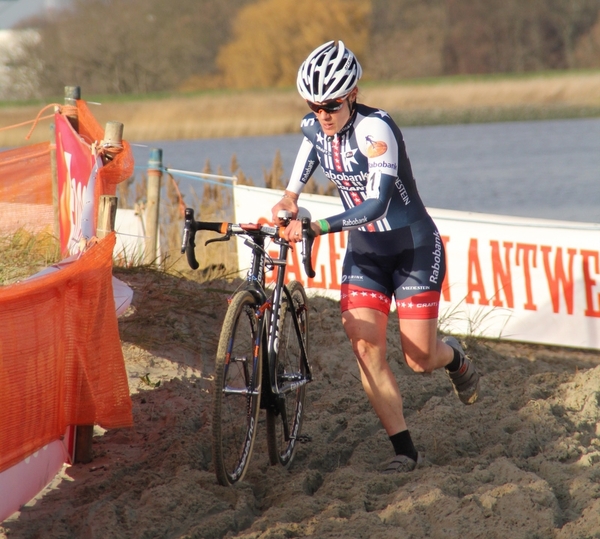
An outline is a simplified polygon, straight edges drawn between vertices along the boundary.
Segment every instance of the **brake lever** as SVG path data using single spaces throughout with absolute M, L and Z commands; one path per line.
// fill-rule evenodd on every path
M 192 208 L 186 208 L 185 213 L 184 231 L 183 233 L 181 249 L 181 254 L 185 253 L 189 265 L 193 270 L 198 269 L 199 265 L 195 256 L 195 245 L 196 223 L 194 219 L 194 213 Z
M 181 254 L 185 254 L 186 248 L 189 242 L 191 232 L 189 227 L 185 225 L 182 237 Z
M 314 278 L 316 274 L 312 266 L 312 249 L 315 237 L 315 233 L 312 231 L 310 218 L 306 217 L 302 217 L 302 236 L 303 258 L 304 269 L 309 278 Z
M 205 241 L 205 246 L 211 243 L 216 242 L 220 242 L 229 241 L 231 238 L 231 234 L 226 234 L 226 235 L 216 238 L 212 238 Z

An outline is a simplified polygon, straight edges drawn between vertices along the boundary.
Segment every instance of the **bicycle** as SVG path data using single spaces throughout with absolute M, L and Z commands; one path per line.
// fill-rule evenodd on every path
M 214 386 L 212 428 L 213 461 L 218 482 L 226 487 L 243 479 L 249 464 L 256 436 L 259 413 L 261 409 L 266 410 L 267 445 L 270 464 L 290 467 L 299 440 L 304 414 L 305 387 L 312 379 L 308 356 L 308 315 L 307 298 L 302 284 L 297 280 L 284 284 L 288 252 L 293 247 L 281 235 L 285 228 L 262 224 L 242 224 L 195 221 L 193 208 L 186 208 L 181 252 L 186 254 L 188 263 L 193 270 L 199 267 L 195 254 L 195 233 L 201 229 L 221 233 L 222 237 L 206 240 L 205 245 L 217 241 L 228 241 L 234 236 L 245 236 L 244 244 L 251 249 L 251 265 L 243 285 L 235 291 L 229 301 L 220 336 L 216 358 Z M 310 260 L 314 234 L 310 227 L 310 219 L 305 217 L 302 221 L 303 266 L 308 277 L 316 276 Z M 265 249 L 267 239 L 279 246 L 279 257 L 273 258 Z M 266 272 L 276 270 L 273 289 L 269 291 L 265 284 Z M 289 224 L 289 214 L 285 216 Z

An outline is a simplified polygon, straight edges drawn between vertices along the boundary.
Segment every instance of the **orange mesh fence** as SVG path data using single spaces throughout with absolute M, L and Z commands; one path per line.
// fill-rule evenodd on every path
M 35 232 L 48 227 L 53 227 L 54 217 L 52 191 L 51 146 L 49 142 L 0 152 L 0 216 L 0 233 L 6 234 L 14 231 L 22 227 Z
M 55 218 L 53 206 L 51 150 L 55 146 L 49 142 L 7 150 L 0 152 L 0 210 L 2 217 L 0 221 L 0 234 L 11 233 L 22 227 L 33 232 L 37 232 L 47 227 L 53 230 Z M 94 194 L 97 202 L 101 195 L 115 195 L 117 184 L 128 179 L 133 175 L 134 165 L 133 154 L 128 141 L 123 141 L 122 148 L 111 161 L 105 164 L 100 170 L 96 181 Z M 104 130 L 90 111 L 85 101 L 77 100 L 78 133 L 87 144 L 100 143 L 104 136 Z
M 123 151 L 117 154 L 113 160 L 107 163 L 100 169 L 97 182 L 96 191 L 97 195 L 115 195 L 117 184 L 131 177 L 134 170 L 134 161 L 132 152 L 129 143 L 123 139 Z M 95 118 L 91 113 L 85 101 L 78 100 L 77 105 L 79 124 L 79 133 L 86 142 L 91 143 L 95 141 L 102 141 L 104 134 L 104 129 L 100 126 Z
M 64 434 L 68 425 L 100 425 L 108 429 L 132 425 L 131 403 L 118 330 L 112 284 L 112 255 L 116 239 L 114 232 L 81 255 L 79 259 L 51 273 L 0 289 L 0 471 L 10 467 Z M 0 152 L 0 232 L 11 233 L 22 227 L 35 231 L 55 224 L 51 151 L 55 146 L 49 142 Z M 123 140 L 123 149 L 102 147 L 104 132 L 83 101 L 77 103 L 78 134 L 86 143 L 115 157 L 99 169 L 94 190 L 94 209 L 96 216 L 100 195 L 115 195 L 117 183 L 129 178 L 133 172 L 133 157 L 129 145 Z
M 95 195 L 97 201 L 101 195 L 115 195 L 117 184 L 128 179 L 133 175 L 134 167 L 133 153 L 128 142 L 124 140 L 122 141 L 123 148 L 112 160 L 108 162 L 99 170 L 95 187 Z M 82 100 L 77 100 L 77 111 L 79 122 L 79 126 L 78 131 L 81 137 L 89 144 L 102 141 L 104 134 L 104 130 L 90 111 L 86 102 Z
M 112 255 L 116 235 L 112 233 L 84 253 L 78 260 L 58 271 L 0 289 L 0 472 L 64 434 L 67 425 L 87 425 L 98 424 L 106 428 L 132 426 L 131 401 L 118 330 L 112 286 Z
M 78 127 L 78 131 L 83 140 L 91 145 L 93 142 L 102 140 L 104 135 L 104 130 L 100 125 L 89 109 L 86 102 L 83 100 L 76 100 L 77 108 L 77 115 L 79 124 Z

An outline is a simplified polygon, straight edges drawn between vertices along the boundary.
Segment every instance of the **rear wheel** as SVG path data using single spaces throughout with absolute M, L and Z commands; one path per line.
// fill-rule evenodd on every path
M 283 394 L 274 396 L 274 406 L 267 407 L 267 435 L 269 458 L 272 465 L 279 463 L 286 467 L 291 464 L 301 430 L 304 408 L 305 391 L 306 385 L 294 386 L 294 383 L 305 380 L 307 375 L 305 363 L 302 359 L 300 342 L 294 326 L 293 312 L 295 312 L 299 322 L 300 336 L 307 351 L 308 343 L 308 320 L 307 299 L 303 286 L 297 281 L 293 281 L 287 286 L 292 298 L 292 304 L 288 301 L 287 296 L 283 295 L 280 313 L 280 323 L 279 342 L 275 370 L 278 388 L 284 388 L 287 383 L 288 389 Z
M 251 292 L 243 291 L 235 294 L 228 308 L 222 327 L 216 359 L 212 432 L 213 436 L 213 460 L 218 481 L 224 486 L 231 485 L 243 479 L 250 460 L 256 433 L 260 403 L 262 360 L 262 344 L 258 331 L 257 304 Z

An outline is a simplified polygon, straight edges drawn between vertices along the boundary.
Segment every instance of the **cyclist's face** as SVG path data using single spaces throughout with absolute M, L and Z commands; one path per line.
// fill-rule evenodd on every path
M 338 111 L 328 112 L 322 109 L 315 113 L 323 131 L 328 136 L 333 136 L 341 130 L 349 120 L 351 113 L 351 105 L 355 102 L 358 89 L 354 88 L 343 102 L 342 106 Z

